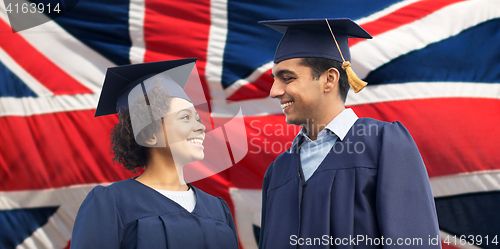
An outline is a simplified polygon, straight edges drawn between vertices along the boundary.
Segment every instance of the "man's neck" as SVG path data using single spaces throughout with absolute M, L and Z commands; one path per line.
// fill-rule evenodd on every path
M 316 140 L 319 133 L 336 117 L 344 110 L 345 110 L 345 107 L 341 106 L 343 107 L 329 113 L 331 113 L 331 115 L 326 116 L 320 120 L 317 120 L 313 119 L 307 122 L 305 126 L 307 133 L 306 133 L 308 137 L 312 140 Z

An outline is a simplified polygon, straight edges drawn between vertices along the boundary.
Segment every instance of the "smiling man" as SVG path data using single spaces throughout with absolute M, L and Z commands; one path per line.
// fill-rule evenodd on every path
M 348 37 L 372 38 L 367 32 L 349 19 L 307 19 L 303 20 L 280 20 L 259 22 L 284 34 L 276 52 L 272 71 L 275 79 L 269 95 L 280 101 L 288 124 L 304 126 L 293 141 L 291 148 L 279 156 L 269 167 L 265 174 L 262 191 L 263 199 L 260 243 L 259 248 L 291 248 L 304 247 L 327 248 L 339 246 L 347 248 L 372 248 L 397 247 L 440 248 L 438 225 L 434 202 L 425 166 L 416 145 L 405 127 L 399 122 L 387 123 L 368 118 L 360 118 L 350 109 L 346 109 L 344 104 L 350 85 L 356 93 L 366 85 L 351 70 Z

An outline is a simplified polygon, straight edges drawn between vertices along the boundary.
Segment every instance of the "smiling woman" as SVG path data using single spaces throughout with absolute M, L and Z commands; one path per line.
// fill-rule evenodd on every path
M 172 97 L 171 94 L 156 82 L 151 89 L 145 94 L 141 95 L 134 101 L 130 104 L 132 113 L 127 109 L 121 109 L 119 117 L 119 123 L 116 124 L 111 134 L 112 155 L 116 156 L 112 159 L 123 165 L 126 169 L 137 173 L 139 168 L 143 168 L 148 164 L 147 159 L 150 158 L 155 149 L 147 147 L 158 147 L 157 144 L 164 145 L 157 149 L 163 154 L 171 154 L 175 164 L 181 167 L 186 164 L 204 158 L 203 151 L 203 142 L 205 135 L 205 126 L 201 124 L 201 120 L 192 103 L 185 99 L 177 97 Z M 134 124 L 144 126 L 140 131 L 132 133 L 133 127 L 131 116 L 134 117 Z M 151 118 L 149 108 L 154 107 L 151 114 L 163 117 L 150 123 Z M 169 142 L 159 144 L 160 140 Z
M 127 170 L 136 171 L 140 168 L 144 168 L 144 172 L 138 177 L 114 183 L 106 187 L 98 186 L 91 191 L 82 204 L 76 218 L 72 236 L 71 248 L 238 248 L 236 231 L 230 211 L 225 201 L 207 194 L 184 181 L 182 169 L 184 165 L 204 158 L 203 143 L 205 136 L 205 129 L 192 102 L 183 90 L 194 64 L 194 59 L 148 63 L 124 66 L 108 69 L 95 116 L 119 113 L 119 122 L 112 131 L 111 137 L 114 160 L 122 164 Z M 180 72 L 187 75 L 177 75 Z
M 171 102 L 171 109 L 168 114 L 164 117 L 164 130 L 167 137 L 169 147 L 174 159 L 174 162 L 178 165 L 183 165 L 198 160 L 202 160 L 204 157 L 203 150 L 204 148 L 202 144 L 205 137 L 205 126 L 201 124 L 201 120 L 198 113 L 195 109 L 192 103 L 184 99 L 178 98 L 174 98 Z

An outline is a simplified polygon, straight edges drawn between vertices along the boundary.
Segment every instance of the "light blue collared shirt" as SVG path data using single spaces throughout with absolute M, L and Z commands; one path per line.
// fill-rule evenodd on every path
M 296 150 L 299 142 L 303 139 L 304 141 L 300 147 L 300 158 L 305 181 L 307 181 L 314 173 L 334 145 L 338 138 L 342 141 L 350 129 L 354 124 L 358 118 L 352 109 L 345 109 L 332 120 L 317 136 L 317 140 L 313 141 L 307 136 L 305 127 L 302 128 L 293 141 L 290 150 Z

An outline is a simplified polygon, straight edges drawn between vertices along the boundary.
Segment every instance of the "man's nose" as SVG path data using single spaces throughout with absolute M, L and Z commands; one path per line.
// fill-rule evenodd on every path
M 284 89 L 283 84 L 279 82 L 275 79 L 272 86 L 270 91 L 270 95 L 268 95 L 272 98 L 277 98 L 283 95 L 284 93 Z

